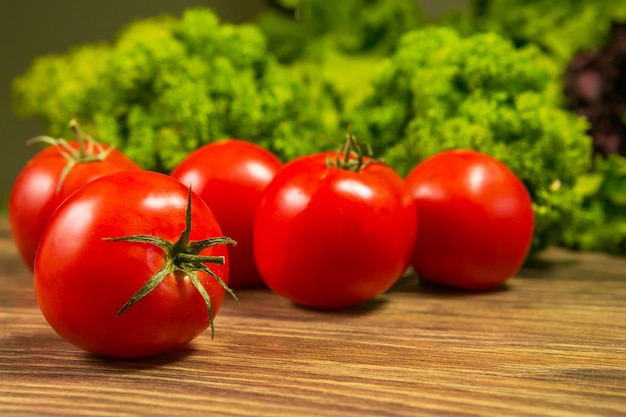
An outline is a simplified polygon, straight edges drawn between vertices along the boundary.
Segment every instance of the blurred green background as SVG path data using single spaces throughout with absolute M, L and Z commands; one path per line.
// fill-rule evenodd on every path
M 19 171 L 37 149 L 26 145 L 25 140 L 43 133 L 42 128 L 37 122 L 21 120 L 13 114 L 11 106 L 11 80 L 24 72 L 35 57 L 46 54 L 66 52 L 70 47 L 88 42 L 111 41 L 120 28 L 131 21 L 164 13 L 178 14 L 185 8 L 196 6 L 210 6 L 223 20 L 237 22 L 253 20 L 269 4 L 269 0 L 222 0 L 204 1 L 182 0 L 112 0 L 105 2 L 70 0 L 43 2 L 39 0 L 7 0 L 0 3 L 0 14 L 2 21 L 0 28 L 0 52 L 2 56 L 0 67 L 0 163 L 0 207 L 5 208 L 11 186 Z M 471 0 L 453 0 L 431 1 L 421 0 L 421 4 L 426 14 L 434 17 L 451 8 L 465 9 Z

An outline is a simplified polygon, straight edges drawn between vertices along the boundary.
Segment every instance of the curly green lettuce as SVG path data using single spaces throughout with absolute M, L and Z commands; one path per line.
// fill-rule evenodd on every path
M 417 1 L 411 0 L 350 0 L 334 1 L 312 0 L 277 0 L 274 7 L 261 14 L 257 23 L 267 38 L 269 51 L 289 66 L 293 74 L 305 80 L 313 93 L 324 92 L 316 98 L 326 105 L 334 107 L 336 114 L 350 108 L 369 92 L 372 78 L 382 60 L 394 50 L 401 35 L 407 31 L 422 26 L 427 21 Z
M 375 79 L 373 91 L 355 110 L 349 119 L 356 133 L 372 144 L 375 154 L 379 155 L 402 175 L 407 174 L 417 163 L 442 150 L 457 148 L 475 149 L 491 155 L 508 165 L 524 182 L 532 197 L 536 222 L 533 252 L 560 241 L 565 231 L 576 231 L 585 223 L 581 212 L 582 196 L 571 191 L 577 178 L 591 167 L 591 139 L 586 135 L 587 121 L 560 108 L 550 88 L 554 68 L 535 47 L 518 49 L 508 40 L 494 33 L 484 33 L 466 37 L 449 28 L 433 26 L 409 32 L 403 36 L 397 50 Z
M 66 136 L 67 123 L 73 116 L 86 121 L 89 133 L 106 143 L 114 144 L 146 169 L 169 171 L 190 151 L 206 143 L 226 137 L 237 137 L 255 142 L 272 150 L 285 160 L 320 149 L 331 135 L 324 121 L 337 119 L 332 117 L 319 117 L 321 112 L 332 113 L 333 109 L 322 109 L 304 85 L 268 53 L 265 36 L 255 25 L 234 25 L 221 22 L 210 9 L 196 8 L 185 11 L 182 17 L 162 16 L 133 22 L 123 29 L 113 44 L 89 44 L 76 47 L 61 55 L 44 56 L 36 60 L 26 72 L 14 81 L 14 109 L 20 116 L 42 120 L 50 136 Z
M 566 247 L 578 250 L 589 251 L 599 251 L 621 255 L 626 254 L 626 192 L 626 157 L 616 154 L 612 154 L 605 157 L 596 157 L 594 161 L 594 169 L 578 178 L 574 187 L 574 191 L 583 197 L 584 216 L 588 227 L 581 231 L 577 232 L 566 230 L 561 244 Z
M 605 42 L 610 32 L 612 22 L 626 22 L 626 3 L 622 0 L 561 0 L 557 2 L 550 0 L 472 0 L 469 13 L 457 13 L 446 18 L 448 23 L 459 27 L 466 31 L 493 31 L 512 40 L 517 46 L 536 45 L 555 59 L 563 66 L 578 52 L 595 48 Z
M 387 54 L 394 49 L 400 36 L 407 31 L 423 25 L 426 19 L 418 3 L 413 0 L 346 0 L 336 1 L 314 0 L 277 0 L 274 7 L 261 14 L 257 23 L 268 39 L 269 50 L 285 63 L 307 58 L 311 47 L 315 48 L 318 40 L 327 44 L 330 39 L 335 48 L 343 53 L 352 54 L 368 53 L 374 51 L 380 54 Z

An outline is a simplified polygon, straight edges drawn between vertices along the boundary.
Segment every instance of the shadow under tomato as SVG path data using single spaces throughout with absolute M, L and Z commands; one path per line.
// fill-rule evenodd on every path
M 507 282 L 493 289 L 485 290 L 469 290 L 446 285 L 433 282 L 417 276 L 412 270 L 395 283 L 388 292 L 412 293 L 432 295 L 453 296 L 468 296 L 509 291 L 511 287 Z
M 429 294 L 437 294 L 453 296 L 466 296 L 479 295 L 491 293 L 505 292 L 510 290 L 510 284 L 505 283 L 495 288 L 486 290 L 473 290 L 458 288 L 437 283 L 420 278 L 418 284 L 416 291 L 420 293 Z
M 152 369 L 161 367 L 181 361 L 197 352 L 191 343 L 177 349 L 152 356 L 137 358 L 115 358 L 89 353 L 84 354 L 85 358 L 90 364 L 108 371 L 122 372 L 132 372 Z
M 292 303 L 293 307 L 309 312 L 323 315 L 344 316 L 361 316 L 371 314 L 383 308 L 389 301 L 384 294 L 382 294 L 369 300 L 353 306 L 341 308 L 316 308 Z
M 541 259 L 532 259 L 527 261 L 521 269 L 516 275 L 518 278 L 529 279 L 537 278 L 542 279 L 548 276 L 552 276 L 554 271 L 565 267 L 572 267 L 579 263 L 579 261 L 574 259 L 549 260 Z

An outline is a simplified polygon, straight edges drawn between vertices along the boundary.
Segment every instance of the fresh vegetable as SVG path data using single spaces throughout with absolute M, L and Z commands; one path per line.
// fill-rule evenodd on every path
M 589 133 L 593 139 L 593 148 L 595 156 L 593 169 L 577 179 L 575 191 L 583 196 L 583 205 L 587 219 L 587 227 L 579 233 L 565 233 L 561 244 L 574 249 L 603 251 L 618 254 L 626 254 L 626 201 L 624 197 L 626 193 L 626 65 L 626 23 L 615 23 L 612 27 L 610 37 L 607 43 L 595 49 L 580 52 L 570 62 L 564 74 L 564 89 L 567 107 L 589 120 Z
M 221 306 L 227 287 L 229 262 L 226 245 L 233 241 L 224 237 L 213 214 L 203 201 L 184 185 L 169 176 L 154 172 L 140 171 L 114 173 L 93 180 L 68 197 L 51 217 L 43 235 L 36 258 L 34 275 L 36 295 L 43 315 L 57 333 L 69 342 L 89 352 L 112 357 L 140 357 L 161 353 L 184 345 L 213 325 L 213 319 Z
M 497 32 L 510 39 L 518 46 L 532 44 L 537 45 L 561 64 L 566 64 L 578 51 L 592 49 L 604 42 L 610 31 L 612 22 L 626 22 L 626 3 L 621 0 L 564 0 L 557 2 L 548 0 L 474 0 L 470 12 L 455 16 L 455 20 L 465 21 L 464 26 L 476 30 Z
M 238 288 L 256 286 L 264 284 L 254 262 L 252 247 L 252 230 L 254 218 L 262 190 L 268 185 L 282 166 L 282 162 L 271 152 L 253 143 L 238 139 L 225 139 L 205 145 L 190 154 L 171 172 L 171 176 L 186 185 L 190 185 L 193 189 L 208 205 L 216 217 L 224 234 L 237 241 L 237 246 L 229 248 L 230 260 L 230 288 Z
M 51 145 L 38 152 L 19 173 L 12 187 L 9 197 L 9 218 L 11 230 L 17 249 L 27 267 L 32 270 L 38 244 L 48 219 L 63 200 L 79 187 L 92 180 L 106 174 L 119 171 L 134 171 L 142 169 L 118 150 L 106 145 L 101 145 L 95 142 L 89 137 L 83 137 L 78 124 L 73 120 L 70 124 L 77 137 L 75 141 L 45 137 L 35 138 L 35 141 L 46 142 Z
M 566 70 L 564 78 L 565 92 L 567 107 L 585 117 L 590 123 L 590 134 L 594 140 L 594 150 L 596 154 L 606 155 L 616 153 L 626 156 L 626 64 L 626 23 L 616 24 L 612 27 L 610 40 L 602 47 L 582 52 L 576 55 L 569 64 Z
M 556 3 L 544 0 L 521 1 L 517 0 L 483 0 L 473 2 L 471 12 L 459 14 L 445 20 L 445 24 L 454 25 L 466 35 L 482 31 L 494 31 L 510 39 L 516 46 L 535 45 L 542 49 L 554 64 L 551 86 L 553 94 L 559 105 L 585 117 L 589 121 L 588 134 L 593 138 L 593 154 L 605 155 L 615 153 L 626 155 L 626 129 L 623 122 L 625 93 L 621 85 L 624 54 L 624 25 L 626 21 L 626 3 L 620 0 L 569 0 Z M 588 250 L 599 250 L 615 253 L 626 253 L 623 243 L 624 237 L 623 226 L 619 216 L 615 216 L 615 203 L 612 196 L 613 192 L 606 193 L 604 184 L 610 184 L 607 189 L 614 189 L 619 169 L 609 168 L 621 165 L 619 157 L 611 157 L 609 161 L 593 158 L 594 164 L 590 171 L 577 178 L 574 188 L 575 195 L 566 199 L 582 202 L 582 210 L 576 210 L 574 219 L 566 215 L 563 220 L 575 221 L 575 227 L 565 227 L 554 236 L 560 236 L 553 244 Z M 554 217 L 561 217 L 560 213 L 555 213 Z M 601 178 L 605 173 L 609 178 Z
M 268 50 L 282 62 L 289 65 L 289 69 L 308 89 L 310 95 L 318 102 L 323 103 L 323 117 L 327 126 L 336 125 L 338 133 L 343 126 L 337 125 L 337 115 L 350 108 L 370 91 L 372 79 L 381 61 L 395 49 L 399 38 L 405 32 L 423 25 L 426 19 L 418 3 L 413 0 L 351 0 L 333 1 L 277 0 L 266 12 L 261 14 L 257 23 L 268 40 Z M 328 136 L 333 137 L 331 130 Z
M 332 137 L 347 126 L 373 146 L 376 154 L 403 176 L 417 163 L 446 148 L 473 148 L 502 160 L 524 181 L 533 201 L 536 231 L 531 249 L 533 254 L 550 245 L 579 246 L 571 236 L 592 233 L 600 218 L 596 209 L 589 213 L 588 195 L 576 193 L 579 178 L 593 170 L 591 136 L 597 128 L 565 107 L 562 73 L 577 51 L 598 47 L 607 42 L 612 22 L 626 22 L 626 7 L 621 0 L 555 2 L 543 0 L 478 0 L 471 3 L 470 10 L 428 22 L 415 0 L 350 0 L 339 2 L 275 0 L 271 9 L 254 24 L 232 25 L 220 22 L 209 9 L 197 8 L 186 11 L 181 18 L 168 16 L 138 21 L 125 28 L 113 44 L 89 44 L 72 49 L 63 55 L 41 57 L 13 84 L 14 108 L 18 114 L 43 121 L 52 136 L 63 136 L 67 117 L 78 115 L 94 121 L 90 130 L 107 143 L 115 144 L 143 167 L 169 173 L 191 150 L 224 137 L 241 137 L 265 147 L 285 162 L 298 156 L 332 149 Z M 601 137 L 618 138 L 620 121 L 614 118 L 597 129 Z
M 577 233 L 565 233 L 561 245 L 572 249 L 590 251 L 601 251 L 619 255 L 626 255 L 626 157 L 613 153 L 605 157 L 599 156 L 595 158 L 594 170 L 578 178 L 575 187 L 575 192 L 584 197 L 583 203 L 586 225 L 585 229 Z
M 76 116 L 93 121 L 90 130 L 103 142 L 113 144 L 146 169 L 169 172 L 191 151 L 204 144 L 226 137 L 243 137 L 273 150 L 284 159 L 318 150 L 328 129 L 323 125 L 317 102 L 310 99 L 308 91 L 267 52 L 265 38 L 256 26 L 223 24 L 209 8 L 193 8 L 185 11 L 181 18 L 165 16 L 137 21 L 125 27 L 113 44 L 88 44 L 71 49 L 65 54 L 39 57 L 13 84 L 15 110 L 20 116 L 39 119 L 53 136 L 63 135 L 69 117 Z
M 409 32 L 403 36 L 396 52 L 376 79 L 373 93 L 353 113 L 349 119 L 355 132 L 372 143 L 375 153 L 383 154 L 383 159 L 404 176 L 419 162 L 443 150 L 455 148 L 474 149 L 490 155 L 506 164 L 524 183 L 532 197 L 535 217 L 535 234 L 532 247 L 535 252 L 558 242 L 566 231 L 580 231 L 582 215 L 582 197 L 571 191 L 577 178 L 591 167 L 591 139 L 586 134 L 587 124 L 585 120 L 562 109 L 556 104 L 550 87 L 552 66 L 535 47 L 518 49 L 508 40 L 494 33 L 478 34 L 464 38 L 451 28 L 429 27 Z
M 490 290 L 500 286 L 520 269 L 528 254 L 533 233 L 533 212 L 531 199 L 524 185 L 506 165 L 483 153 L 467 150 L 452 150 L 439 153 L 418 164 L 406 178 L 406 183 L 414 199 L 419 226 L 412 263 L 418 276 L 432 282 L 472 290 Z
M 258 24 L 268 40 L 268 49 L 284 62 L 291 62 L 302 59 L 308 59 L 307 55 L 319 40 L 330 39 L 339 51 L 350 54 L 364 53 L 375 51 L 382 53 L 393 51 L 398 39 L 404 32 L 424 24 L 426 19 L 418 3 L 412 0 L 344 0 L 336 2 L 297 0 L 278 0 L 258 18 Z
M 349 134 L 346 148 L 340 153 L 319 153 L 298 158 L 286 164 L 264 191 L 255 217 L 253 233 L 253 250 L 258 269 L 267 286 L 281 296 L 303 306 L 331 309 L 349 307 L 371 299 L 385 291 L 405 272 L 411 256 L 416 232 L 416 217 L 412 199 L 402 179 L 387 165 L 363 156 L 355 144 L 353 136 Z

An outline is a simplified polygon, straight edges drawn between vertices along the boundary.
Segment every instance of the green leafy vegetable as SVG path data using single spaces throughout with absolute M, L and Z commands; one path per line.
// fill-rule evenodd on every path
M 222 24 L 213 12 L 204 8 L 188 9 L 180 19 L 164 16 L 134 22 L 124 29 L 113 44 L 86 45 L 74 48 L 64 55 L 44 56 L 35 61 L 29 70 L 14 82 L 14 108 L 19 115 L 41 119 L 51 136 L 64 136 L 68 120 L 75 116 L 93 124 L 87 128 L 102 141 L 116 145 L 145 168 L 167 172 L 192 150 L 205 143 L 228 136 L 251 140 L 271 149 L 286 159 L 322 148 L 329 129 L 323 122 L 334 118 L 319 118 L 320 104 L 311 98 L 309 91 L 268 53 L 264 36 L 256 26 Z
M 313 95 L 317 91 L 324 91 L 324 96 L 316 95 L 318 100 L 328 100 L 326 104 L 335 108 L 334 113 L 349 109 L 370 91 L 371 81 L 381 61 L 396 48 L 398 40 L 406 31 L 422 26 L 427 21 L 418 3 L 412 0 L 350 0 L 334 1 L 312 0 L 280 0 L 275 2 L 281 5 L 282 9 L 274 8 L 261 15 L 258 24 L 268 40 L 268 49 L 283 62 L 289 64 L 292 72 L 303 79 L 311 87 Z
M 275 2 L 282 8 L 273 8 L 262 14 L 258 22 L 259 26 L 268 38 L 269 49 L 284 62 L 291 62 L 301 59 L 308 59 L 312 48 L 316 48 L 320 40 L 328 46 L 327 41 L 331 40 L 335 47 L 343 53 L 352 54 L 368 53 L 374 51 L 381 54 L 387 54 L 394 49 L 400 36 L 408 30 L 424 25 L 425 18 L 417 2 L 413 0 L 346 0 L 336 1 L 314 0 L 279 0 Z
M 532 249 L 536 251 L 559 241 L 565 230 L 578 230 L 582 200 L 572 189 L 578 177 L 589 169 L 591 160 L 591 140 L 585 133 L 587 124 L 585 120 L 559 108 L 550 87 L 554 68 L 535 47 L 518 49 L 508 40 L 494 33 L 486 33 L 463 37 L 450 28 L 428 27 L 409 32 L 402 38 L 398 48 L 375 80 L 372 94 L 357 108 L 349 119 L 356 134 L 369 139 L 375 152 L 404 175 L 418 162 L 444 149 L 457 148 L 476 149 L 496 157 L 508 165 L 525 183 L 533 200 L 536 219 L 536 231 Z
M 87 131 L 105 142 L 115 144 L 145 168 L 167 172 L 197 146 L 228 136 L 250 140 L 268 148 L 286 160 L 304 154 L 333 148 L 348 126 L 403 176 L 422 159 L 448 148 L 476 148 L 505 162 L 524 182 L 533 198 L 535 218 L 533 253 L 553 244 L 626 253 L 624 241 L 623 164 L 617 157 L 592 162 L 592 144 L 587 121 L 564 108 L 562 73 L 576 51 L 603 44 L 613 20 L 626 20 L 626 3 L 619 0 L 551 2 L 547 0 L 474 0 L 471 12 L 450 15 L 438 22 L 427 22 L 415 0 L 274 0 L 282 7 L 265 12 L 255 25 L 225 25 L 207 8 L 188 9 L 181 18 L 162 16 L 129 24 L 112 44 L 90 44 L 72 48 L 66 54 L 40 57 L 13 85 L 15 111 L 22 116 L 42 120 L 50 136 L 67 136 L 67 121 L 74 117 L 82 119 Z
M 594 139 L 593 145 L 596 152 L 603 155 L 614 152 L 624 153 L 624 121 L 619 112 L 623 112 L 623 93 L 620 89 L 620 56 L 623 52 L 623 28 L 626 23 L 626 2 L 619 0 L 566 0 L 557 2 L 546 0 L 473 0 L 471 13 L 450 15 L 445 22 L 457 28 L 467 35 L 478 32 L 494 31 L 508 38 L 517 46 L 534 45 L 540 48 L 553 62 L 556 69 L 551 88 L 555 97 L 559 99 L 561 104 L 587 117 L 589 121 L 589 133 Z M 560 244 L 573 248 L 626 254 L 626 245 L 624 241 L 626 222 L 623 218 L 624 206 L 616 205 L 612 195 L 606 189 L 619 177 L 617 167 L 623 164 L 620 157 L 612 156 L 607 160 L 597 159 L 591 172 L 586 173 L 577 180 L 574 192 L 583 205 L 577 216 L 577 226 L 563 229 Z M 585 189 L 596 183 L 599 188 L 592 193 Z
M 575 249 L 588 251 L 592 250 L 620 254 L 626 254 L 626 158 L 617 154 L 612 154 L 607 157 L 597 157 L 594 162 L 594 170 L 578 178 L 573 191 L 583 197 L 583 204 L 586 226 L 583 230 L 576 233 L 570 230 L 566 230 L 561 243 L 565 246 Z
M 549 54 L 563 66 L 579 51 L 592 49 L 605 42 L 609 34 L 612 21 L 626 21 L 626 3 L 622 0 L 561 0 L 557 2 L 549 0 L 473 0 L 470 13 L 456 14 L 447 22 L 467 29 L 486 31 L 494 31 L 512 40 L 517 46 L 536 45 Z

